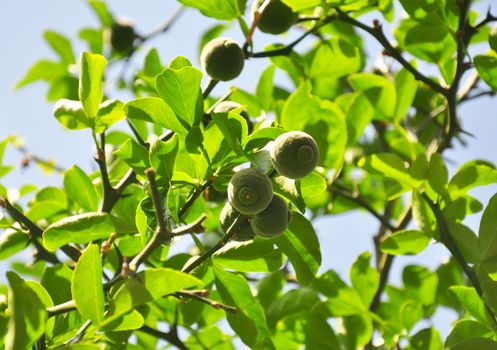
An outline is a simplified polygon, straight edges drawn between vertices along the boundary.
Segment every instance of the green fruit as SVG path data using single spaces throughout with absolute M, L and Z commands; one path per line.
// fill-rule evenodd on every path
M 233 101 L 223 101 L 218 104 L 214 109 L 214 113 L 227 113 L 234 109 L 241 107 L 242 106 L 238 103 Z M 240 114 L 246 121 L 247 123 L 248 131 L 249 135 L 253 130 L 253 124 L 249 117 L 249 116 L 246 110 L 242 110 Z
M 303 177 L 310 173 L 317 166 L 319 159 L 319 149 L 314 139 L 306 133 L 298 131 L 291 131 L 283 134 L 277 137 L 271 150 L 271 158 L 273 166 L 280 175 L 293 179 L 298 179 Z
M 229 203 L 226 203 L 221 212 L 220 217 L 220 222 L 222 228 L 226 233 L 231 225 L 232 225 L 236 218 L 240 213 L 235 210 Z M 233 240 L 240 241 L 246 241 L 252 239 L 255 235 L 255 234 L 248 220 L 241 224 L 236 233 Z
M 296 23 L 298 15 L 292 11 L 293 10 L 280 0 L 272 0 L 263 11 L 258 23 L 257 27 L 263 32 L 271 34 L 280 34 L 287 31 L 290 27 Z M 255 0 L 252 7 L 252 14 L 263 4 L 264 0 Z
M 288 208 L 287 202 L 281 197 L 277 195 L 274 195 L 272 200 L 266 209 L 252 217 L 250 223 L 253 230 L 257 235 L 267 238 L 275 237 L 281 235 L 286 229 L 292 217 L 291 211 Z
M 113 23 L 111 27 L 110 38 L 111 45 L 113 50 L 117 52 L 124 53 L 129 53 L 133 49 L 133 45 L 136 35 L 134 28 L 132 25 L 122 20 L 118 20 Z
M 238 44 L 238 43 L 230 39 L 224 38 L 216 38 L 207 43 L 202 50 L 200 60 L 203 68 L 212 79 L 224 81 L 228 81 L 237 77 L 243 69 L 245 59 L 243 51 Z
M 273 196 L 272 184 L 269 177 L 252 168 L 248 168 L 238 171 L 231 179 L 228 186 L 228 199 L 231 205 L 239 212 L 246 215 L 253 215 L 258 213 L 265 209 L 269 204 Z

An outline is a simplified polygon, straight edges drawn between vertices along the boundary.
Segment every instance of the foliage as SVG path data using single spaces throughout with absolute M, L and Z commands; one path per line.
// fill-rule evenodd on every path
M 166 32 L 177 17 L 173 17 L 159 30 L 143 36 L 127 23 L 128 41 L 113 49 L 107 33 L 115 31 L 117 20 L 102 0 L 87 0 L 100 22 L 99 28 L 83 28 L 78 35 L 89 47 L 80 55 L 74 52 L 71 41 L 57 32 L 45 31 L 45 39 L 58 56 L 58 60 L 37 60 L 18 84 L 18 88 L 42 79 L 49 85 L 47 100 L 55 103 L 53 115 L 70 132 L 85 132 L 95 140 L 97 171 L 86 172 L 76 165 L 64 171 L 38 157 L 32 159 L 43 167 L 60 170 L 60 186 L 35 187 L 28 185 L 18 189 L 16 197 L 0 183 L 1 227 L 0 258 L 5 260 L 22 251 L 33 250 L 33 261 L 12 265 L 0 293 L 0 341 L 9 349 L 153 349 L 166 343 L 180 349 L 232 349 L 242 342 L 253 349 L 497 349 L 497 195 L 484 207 L 470 192 L 473 188 L 497 183 L 497 168 L 482 159 L 465 163 L 450 177 L 442 154 L 463 138 L 458 112 L 461 103 L 497 92 L 496 34 L 488 26 L 497 20 L 490 12 L 483 17 L 472 9 L 472 0 L 325 0 L 282 0 L 298 17 L 291 29 L 299 28 L 298 37 L 284 46 L 285 36 L 273 36 L 274 44 L 259 52 L 253 34 L 268 2 L 258 3 L 252 16 L 245 0 L 179 0 L 180 5 L 221 21 L 202 35 L 202 47 L 219 37 L 229 24 L 241 27 L 244 60 L 236 63 L 236 71 L 258 58 L 268 63 L 252 93 L 233 86 L 221 97 L 213 95 L 216 86 L 223 94 L 228 86 L 206 75 L 182 55 L 165 64 L 154 47 L 147 52 L 141 69 L 119 79 L 122 88 L 134 96 L 126 102 L 115 99 L 106 91 L 109 64 L 122 64 L 125 70 L 132 54 L 151 38 Z M 221 228 L 219 216 L 227 201 L 227 189 L 235 172 L 250 166 L 266 178 L 282 207 L 284 234 L 237 238 L 237 231 L 252 218 L 236 214 Z M 319 272 L 323 255 L 312 219 L 363 209 L 378 220 L 380 230 L 374 237 L 374 253 L 362 253 L 351 266 L 347 282 L 333 270 Z M 289 131 L 302 131 L 313 137 L 311 153 L 320 155 L 316 168 L 291 180 L 273 169 L 274 141 Z M 401 285 L 392 285 L 388 276 L 396 256 L 419 254 L 434 242 L 446 246 L 452 259 L 432 270 L 420 265 L 404 266 Z M 434 326 L 422 328 L 441 306 L 452 309 L 459 316 L 445 340 Z M 379 42 L 388 65 L 374 67 L 366 60 L 365 38 Z M 0 143 L 0 178 L 14 169 L 2 161 L 5 148 L 17 142 L 11 136 Z M 195 247 L 178 253 L 170 251 L 180 236 L 190 237 Z M 478 234 L 467 227 L 466 216 L 483 211 Z M 395 22 L 394 41 L 385 34 L 381 22 Z M 478 43 L 489 52 L 471 57 L 468 53 Z M 287 86 L 277 85 L 276 72 L 290 78 Z M 369 12 L 383 18 L 370 25 L 364 19 Z M 231 109 L 215 109 L 222 101 L 232 99 Z M 262 213 L 257 228 L 273 223 Z M 222 70 L 225 62 L 210 62 Z M 408 14 L 397 22 L 401 10 Z M 299 45 L 305 38 L 310 45 Z

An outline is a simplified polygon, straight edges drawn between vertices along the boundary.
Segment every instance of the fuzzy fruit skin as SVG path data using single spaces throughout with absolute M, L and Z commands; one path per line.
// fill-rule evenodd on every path
M 228 113 L 232 110 L 237 108 L 242 107 L 239 103 L 232 101 L 224 101 L 220 103 L 214 108 L 214 113 Z M 247 122 L 248 131 L 249 135 L 253 130 L 253 124 L 249 117 L 249 116 L 246 110 L 243 110 L 240 114 Z
M 258 235 L 265 238 L 271 238 L 279 236 L 284 233 L 292 217 L 292 215 L 288 208 L 287 202 L 281 197 L 277 195 L 274 195 L 272 200 L 266 209 L 252 217 L 250 224 L 254 232 Z
M 290 27 L 296 23 L 298 15 L 292 11 L 293 10 L 280 0 L 272 0 L 264 10 L 258 22 L 257 26 L 262 32 L 270 34 L 280 34 L 286 32 Z M 263 4 L 264 0 L 254 0 L 252 8 L 252 14 Z
M 271 150 L 271 158 L 273 166 L 280 175 L 293 179 L 299 179 L 309 174 L 317 166 L 319 159 L 319 149 L 314 139 L 306 133 L 299 131 L 292 131 L 283 134 L 277 137 Z
M 231 203 L 226 203 L 221 212 L 220 217 L 220 221 L 222 229 L 227 232 L 229 228 L 233 223 L 235 219 L 240 213 L 235 210 L 230 204 Z M 250 240 L 254 238 L 255 234 L 249 222 L 250 221 L 246 221 L 241 224 L 234 238 L 235 241 L 245 241 Z
M 133 43 L 136 36 L 135 31 L 133 26 L 123 21 L 117 21 L 112 24 L 111 29 L 110 39 L 111 45 L 113 50 L 122 53 L 127 53 L 131 51 L 133 47 Z
M 207 43 L 202 50 L 200 60 L 203 68 L 212 79 L 223 81 L 228 81 L 237 77 L 243 69 L 245 59 L 243 51 L 236 41 L 225 38 L 216 38 Z
M 271 180 L 267 175 L 263 174 L 256 170 L 251 168 L 247 168 L 239 171 L 233 175 L 228 186 L 228 199 L 230 204 L 239 212 L 246 215 L 253 215 L 262 211 L 268 206 L 272 199 L 273 195 L 272 184 Z

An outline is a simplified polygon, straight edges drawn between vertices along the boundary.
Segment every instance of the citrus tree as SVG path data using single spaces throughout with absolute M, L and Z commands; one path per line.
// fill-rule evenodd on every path
M 132 24 L 113 15 L 102 0 L 87 0 L 102 24 L 97 28 L 84 28 L 78 33 L 88 50 L 75 54 L 68 39 L 55 31 L 45 31 L 45 39 L 58 56 L 57 60 L 37 60 L 17 86 L 43 80 L 49 85 L 47 99 L 54 103 L 53 115 L 62 127 L 76 133 L 85 133 L 94 140 L 96 171 L 87 172 L 77 165 L 63 170 L 37 156 L 25 159 L 60 172 L 60 185 L 37 188 L 29 184 L 13 191 L 0 185 L 1 260 L 25 250 L 25 264 L 12 263 L 0 291 L 0 339 L 7 349 L 230 349 L 245 347 L 256 349 L 497 349 L 497 195 L 484 204 L 468 192 L 476 187 L 497 183 L 497 171 L 492 163 L 477 159 L 464 164 L 450 177 L 443 153 L 466 139 L 459 116 L 460 104 L 497 91 L 497 33 L 491 30 L 492 12 L 477 14 L 471 0 L 253 0 L 179 0 L 180 9 L 157 30 L 147 34 L 138 33 Z M 348 277 L 319 267 L 328 247 L 321 247 L 312 220 L 359 209 L 378 220 L 379 230 L 372 235 L 373 250 L 356 257 Z M 178 57 L 163 63 L 156 48 L 147 49 L 140 69 L 117 76 L 108 75 L 109 65 L 121 65 L 125 73 L 131 58 L 150 38 L 166 34 L 184 8 L 221 21 L 201 35 L 200 57 Z M 388 280 L 396 256 L 418 254 L 433 244 L 444 245 L 452 257 L 434 270 L 418 265 L 405 265 L 400 286 Z M 256 59 L 267 63 L 251 92 L 228 84 Z M 444 340 L 436 323 L 427 323 L 440 308 L 450 308 L 459 317 Z M 380 44 L 384 63 L 376 66 L 365 56 L 366 42 Z M 107 87 L 112 80 L 132 98 L 118 101 Z M 467 225 L 467 216 L 481 212 L 481 220 L 477 234 Z M 267 34 L 274 43 L 261 48 L 254 36 L 259 31 Z M 13 136 L 0 143 L 0 160 L 7 146 L 20 146 Z M 235 39 L 222 36 L 228 24 L 240 29 Z M 13 168 L 0 162 L 0 178 Z M 295 39 L 282 35 L 290 29 L 297 34 Z M 394 28 L 393 34 L 384 31 L 385 23 Z M 274 75 L 287 77 L 284 85 Z M 354 240 L 353 234 L 339 238 Z

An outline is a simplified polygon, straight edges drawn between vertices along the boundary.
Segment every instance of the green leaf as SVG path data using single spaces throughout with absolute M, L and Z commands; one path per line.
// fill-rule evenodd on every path
M 65 244 L 72 243 L 81 244 L 100 239 L 108 238 L 116 230 L 109 214 L 103 213 L 98 213 L 92 212 L 83 214 L 67 217 L 52 224 L 43 232 L 43 245 L 50 251 L 54 251 Z
M 111 126 L 125 117 L 123 109 L 124 105 L 120 101 L 113 99 L 104 102 L 99 105 L 98 115 L 96 117 L 94 129 L 94 133 L 102 133 Z
M 480 258 L 480 249 L 479 242 L 478 238 L 472 230 L 468 227 L 459 223 L 453 222 L 447 222 L 450 234 L 461 252 L 465 260 L 469 263 L 475 263 L 479 262 Z
M 316 171 L 314 171 L 300 179 L 300 190 L 302 197 L 306 198 L 320 195 L 327 190 L 327 185 L 326 178 L 322 175 Z
M 476 55 L 474 58 L 474 64 L 482 80 L 486 82 L 493 90 L 497 90 L 497 54 L 487 55 Z
M 377 290 L 379 285 L 379 275 L 377 271 L 370 265 L 371 253 L 369 252 L 365 252 L 358 257 L 352 266 L 350 270 L 350 279 L 353 287 L 357 292 L 363 301 L 364 305 L 370 305 Z
M 144 59 L 143 73 L 148 76 L 150 77 L 154 77 L 158 75 L 164 68 L 162 65 L 158 52 L 156 48 L 151 48 L 147 53 Z
M 461 286 L 451 286 L 449 290 L 457 299 L 461 304 L 469 313 L 472 316 L 480 322 L 488 326 L 493 327 L 493 323 L 490 318 L 488 314 L 484 304 L 480 297 L 473 287 Z
M 29 242 L 28 236 L 27 234 L 14 229 L 5 229 L 0 236 L 0 260 L 4 260 L 17 253 L 25 249 Z
M 214 271 L 216 287 L 224 303 L 233 306 L 237 308 L 237 312 L 233 314 L 228 312 L 226 316 L 231 327 L 245 344 L 252 348 L 263 349 L 275 349 L 271 339 L 271 334 L 268 328 L 265 315 L 262 307 L 253 296 L 249 285 L 243 276 L 222 270 L 214 266 L 213 271 Z
M 352 93 L 356 96 L 353 101 L 348 110 L 346 122 L 347 123 L 348 139 L 348 144 L 353 145 L 357 142 L 362 135 L 365 129 L 373 119 L 376 112 L 373 106 L 364 94 L 358 93 Z
M 490 184 L 497 183 L 497 171 L 491 164 L 480 161 L 473 161 L 463 165 L 452 178 L 449 183 L 449 190 L 451 194 L 456 197 L 463 195 L 473 188 Z
M 425 231 L 409 230 L 402 230 L 398 231 L 391 235 L 386 237 L 381 243 L 380 247 L 383 252 L 393 255 L 415 255 L 420 253 L 427 247 L 431 240 L 431 235 Z
M 127 313 L 139 306 L 163 296 L 171 294 L 183 289 L 201 285 L 203 283 L 196 278 L 179 271 L 166 268 L 151 268 L 140 272 L 136 276 L 132 276 L 122 283 L 118 284 L 111 289 L 110 294 L 111 299 L 108 311 L 102 325 L 107 325 Z
M 411 176 L 402 159 L 394 153 L 378 153 L 370 156 L 364 157 L 359 160 L 358 165 L 369 172 L 380 174 L 386 177 L 397 181 L 403 185 L 413 188 L 417 188 L 420 184 L 420 182 Z
M 296 12 L 309 8 L 314 7 L 322 3 L 321 2 L 320 0 L 282 0 L 283 3 L 292 8 L 293 11 Z
M 272 178 L 273 187 L 273 191 L 278 194 L 286 198 L 292 202 L 298 209 L 300 212 L 304 213 L 306 209 L 306 206 L 301 194 L 300 187 L 300 182 L 296 180 L 290 179 L 283 176 L 278 175 Z
M 397 98 L 395 106 L 394 117 L 394 121 L 399 122 L 405 118 L 414 100 L 416 94 L 417 88 L 417 84 L 414 76 L 404 68 L 397 73 L 396 78 L 396 92 Z
M 314 312 L 314 309 L 321 301 L 316 291 L 307 287 L 295 289 L 289 291 L 279 299 L 272 303 L 267 312 L 267 319 L 269 327 L 273 330 L 276 326 L 278 321 L 284 321 L 285 318 L 303 318 L 307 316 L 307 314 Z
M 360 296 L 356 290 L 349 287 L 342 281 L 336 272 L 332 270 L 328 270 L 328 271 L 314 280 L 311 286 L 327 297 L 325 303 L 332 315 L 337 317 L 354 315 L 368 312 L 369 305 L 365 306 Z
M 371 318 L 366 314 L 359 314 L 355 315 L 344 317 L 344 328 L 346 329 L 345 340 L 346 344 L 349 349 L 357 349 L 361 348 L 369 342 L 372 337 L 374 329 Z
M 382 76 L 375 74 L 362 72 L 351 75 L 347 79 L 355 91 L 361 92 L 367 99 L 376 111 L 375 119 L 384 120 L 390 120 L 394 115 L 397 97 L 395 86 L 391 81 Z
M 144 322 L 143 316 L 136 310 L 132 310 L 132 311 L 118 318 L 114 321 L 109 323 L 100 330 L 105 331 L 110 331 L 114 332 L 128 330 L 133 330 L 138 329 L 143 326 Z
M 435 302 L 438 281 L 438 277 L 436 273 L 422 266 L 412 265 L 407 265 L 402 272 L 402 278 L 406 293 L 409 297 L 423 305 L 429 305 Z
M 274 80 L 275 66 L 271 65 L 265 69 L 261 74 L 256 88 L 256 95 L 259 101 L 262 108 L 267 111 L 269 110 L 272 102 L 273 102 L 274 87 L 273 78 Z
M 282 290 L 286 283 L 283 273 L 280 271 L 276 271 L 268 274 L 259 281 L 257 285 L 257 294 L 256 296 L 263 308 L 266 309 L 272 305 L 281 294 Z
M 128 139 L 125 143 L 121 145 L 120 149 L 116 151 L 117 155 L 139 174 L 144 174 L 145 170 L 150 167 L 149 158 L 149 154 L 146 148 L 141 145 L 133 139 Z
M 160 177 L 158 181 L 162 184 L 170 182 L 173 176 L 176 156 L 178 151 L 178 139 L 176 135 L 175 135 L 166 142 L 162 141 L 156 138 L 150 141 L 149 159 L 152 167 L 156 173 Z
M 490 199 L 488 204 L 482 216 L 480 223 L 479 232 L 480 254 L 480 260 L 483 261 L 493 257 L 497 255 L 497 194 Z
M 304 216 L 298 213 L 294 213 L 287 229 L 284 234 L 275 239 L 275 243 L 280 249 L 289 259 L 296 273 L 297 280 L 304 285 L 309 285 L 314 278 L 321 264 L 321 253 L 319 245 L 319 241 L 312 225 Z
M 493 334 L 492 330 L 487 327 L 479 322 L 472 320 L 461 320 L 456 322 L 451 332 L 447 337 L 444 346 L 445 349 L 452 349 L 458 345 L 462 345 L 465 341 L 480 337 L 485 338 L 491 338 Z
M 243 150 L 242 146 L 246 143 L 248 133 L 248 129 L 247 122 L 240 114 L 243 110 L 243 106 L 232 110 L 228 113 L 212 113 L 211 115 L 213 120 L 226 139 L 226 140 L 232 149 L 235 153 L 241 156 L 243 155 Z
M 483 338 L 475 338 L 460 343 L 450 348 L 452 350 L 465 350 L 469 349 L 488 350 L 493 350 L 497 349 L 497 344 L 494 340 Z
M 420 331 L 413 335 L 410 341 L 412 348 L 416 350 L 438 350 L 442 348 L 442 342 L 441 337 L 439 333 L 436 328 L 430 327 L 432 328 L 427 328 Z
M 93 124 L 91 120 L 90 121 L 84 112 L 82 102 L 65 99 L 61 99 L 55 104 L 53 113 L 56 119 L 66 128 L 72 130 L 76 130 L 88 128 L 91 128 Z
M 340 342 L 332 327 L 328 323 L 325 317 L 322 316 L 317 313 L 310 313 L 306 319 L 306 322 L 304 327 L 305 335 L 305 343 L 306 349 L 338 350 L 341 350 Z
M 26 85 L 39 80 L 52 81 L 66 74 L 66 68 L 63 64 L 49 60 L 42 59 L 35 62 L 30 68 L 23 78 L 16 84 L 15 88 L 17 89 Z
M 98 54 L 92 54 L 84 51 L 81 56 L 81 68 L 79 82 L 79 98 L 82 104 L 87 117 L 91 119 L 95 118 L 98 114 L 99 106 L 102 101 L 103 95 L 103 89 L 102 84 L 104 72 L 107 62 L 103 56 Z
M 86 211 L 93 212 L 97 211 L 98 207 L 98 196 L 90 179 L 85 172 L 75 165 L 72 166 L 72 167 L 64 172 L 64 188 L 69 199 L 77 204 Z
M 212 257 L 213 261 L 217 266 L 242 272 L 269 272 L 278 270 L 282 266 L 284 261 L 282 253 L 274 247 L 274 243 L 270 240 L 260 239 L 256 238 L 246 242 L 231 242 L 217 252 Z
M 186 6 L 193 7 L 197 9 L 202 12 L 205 16 L 215 18 L 221 20 L 231 20 L 243 16 L 245 9 L 245 1 L 233 0 L 212 0 L 208 1 L 198 0 L 179 0 L 179 2 Z
M 359 71 L 364 67 L 365 59 L 363 52 L 359 47 L 348 41 L 338 36 L 332 36 L 329 40 L 322 43 L 318 48 L 315 53 L 310 66 L 309 77 L 316 78 L 329 77 L 335 79 L 355 73 Z M 333 65 L 329 63 L 333 61 Z
M 44 32 L 44 38 L 55 52 L 59 55 L 63 63 L 67 65 L 75 63 L 75 57 L 73 52 L 71 43 L 69 39 L 62 35 L 53 31 L 48 30 Z
M 97 325 L 101 323 L 104 317 L 104 297 L 102 281 L 102 265 L 99 246 L 96 244 L 91 244 L 84 250 L 77 263 L 72 277 L 71 286 L 71 292 L 77 309 L 83 316 L 92 321 L 93 324 Z
M 161 99 L 156 97 L 146 97 L 133 100 L 127 103 L 124 107 L 124 112 L 129 119 L 135 119 L 153 123 L 183 135 L 187 133 L 187 130 L 178 119 L 171 107 Z
M 5 340 L 5 350 L 29 349 L 42 336 L 45 330 L 45 323 L 47 319 L 47 312 L 44 304 L 34 290 L 30 288 L 26 282 L 14 272 L 8 271 L 6 274 L 9 284 L 8 305 L 10 315 L 8 325 L 8 331 Z
M 171 108 L 183 122 L 190 126 L 195 125 L 195 111 L 197 100 L 199 97 L 199 91 L 202 74 L 198 69 L 188 66 L 178 69 L 166 68 L 156 79 L 156 87 L 159 95 Z
M 109 11 L 105 2 L 101 0 L 88 0 L 88 3 L 98 17 L 100 21 L 103 26 L 111 26 L 113 22 L 113 17 L 112 15 Z

